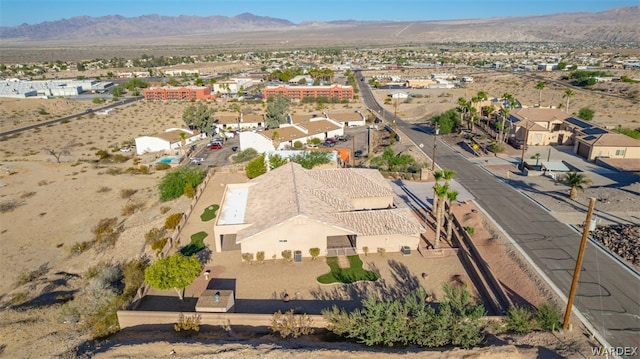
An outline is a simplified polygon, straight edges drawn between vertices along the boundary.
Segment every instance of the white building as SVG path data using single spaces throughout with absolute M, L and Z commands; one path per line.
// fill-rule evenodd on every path
M 135 139 L 136 147 L 136 152 L 139 156 L 145 153 L 164 151 L 162 152 L 168 152 L 179 151 L 183 146 L 187 147 L 192 143 L 207 137 L 204 133 L 197 133 L 188 129 L 176 128 L 170 128 L 161 133 L 151 136 L 142 136 Z

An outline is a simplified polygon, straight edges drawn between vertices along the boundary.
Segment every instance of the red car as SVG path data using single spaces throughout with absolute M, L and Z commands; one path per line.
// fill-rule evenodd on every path
M 210 149 L 214 150 L 217 149 L 221 149 L 222 147 L 222 145 L 218 143 L 215 143 L 211 145 L 210 148 Z

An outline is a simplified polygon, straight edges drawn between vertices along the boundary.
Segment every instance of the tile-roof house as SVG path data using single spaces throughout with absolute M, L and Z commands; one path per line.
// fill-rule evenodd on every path
M 176 128 L 170 128 L 161 133 L 149 136 L 143 136 L 135 138 L 136 152 L 139 156 L 145 153 L 163 151 L 168 152 L 181 149 L 183 146 L 188 147 L 188 145 L 194 142 L 206 137 L 206 135 L 195 130 Z
M 521 141 L 526 138 L 526 145 L 533 145 L 568 144 L 573 140 L 573 132 L 567 129 L 563 126 L 564 120 L 570 116 L 566 113 L 556 109 L 544 108 L 518 108 L 511 111 L 509 115 L 509 125 L 510 127 L 509 136 Z
M 307 170 L 295 163 L 289 163 L 243 184 L 229 184 L 225 189 L 218 218 L 214 227 L 215 251 L 239 250 L 243 253 L 253 253 L 264 252 L 265 258 L 282 257 L 283 250 L 299 251 L 302 256 L 308 257 L 310 248 L 320 248 L 322 256 L 343 251 L 349 253 L 363 253 L 363 247 L 368 247 L 371 252 L 383 247 L 388 252 L 399 252 L 402 246 L 417 248 L 423 228 L 409 209 L 395 209 L 393 203 L 394 194 L 389 184 L 376 170 L 356 168 L 340 169 Z
M 576 138 L 574 146 L 574 152 L 589 160 L 595 160 L 600 157 L 619 159 L 640 159 L 640 141 L 620 133 L 604 132 L 606 133 L 587 134 Z

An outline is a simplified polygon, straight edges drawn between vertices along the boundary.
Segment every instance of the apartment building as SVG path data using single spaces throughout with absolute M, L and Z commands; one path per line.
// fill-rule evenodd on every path
M 282 84 L 283 85 L 271 86 L 266 86 L 264 90 L 264 98 L 274 97 L 281 95 L 293 101 L 298 101 L 308 97 L 315 98 L 321 97 L 332 98 L 342 100 L 350 100 L 354 98 L 354 90 L 352 86 L 348 86 L 336 84 L 324 86 L 293 86 Z
M 144 89 L 143 93 L 145 100 L 152 101 L 175 100 L 208 100 L 217 97 L 213 94 L 211 94 L 211 88 L 204 86 L 196 86 L 176 87 L 166 86 L 164 87 L 152 87 Z

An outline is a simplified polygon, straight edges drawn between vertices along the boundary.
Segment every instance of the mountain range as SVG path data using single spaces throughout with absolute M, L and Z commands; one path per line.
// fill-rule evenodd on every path
M 610 9 L 596 13 L 564 13 L 540 16 L 512 17 L 434 21 L 359 21 L 349 20 L 325 22 L 320 21 L 296 23 L 287 20 L 253 15 L 246 13 L 232 17 L 220 16 L 176 16 L 147 15 L 131 18 L 116 15 L 97 17 L 83 16 L 31 25 L 25 24 L 13 27 L 0 27 L 0 37 L 3 47 L 54 45 L 78 46 L 97 45 L 172 45 L 225 44 L 229 45 L 276 44 L 325 46 L 330 45 L 348 45 L 464 42 L 640 42 L 640 6 Z

